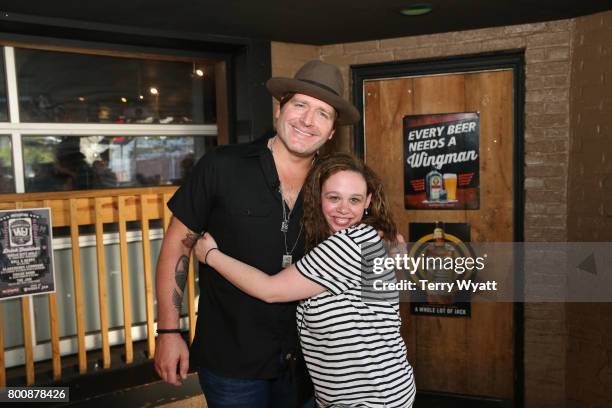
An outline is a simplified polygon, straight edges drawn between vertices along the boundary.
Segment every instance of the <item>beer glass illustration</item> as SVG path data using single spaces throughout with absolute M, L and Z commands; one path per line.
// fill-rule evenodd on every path
M 444 182 L 444 186 L 447 192 L 447 201 L 457 201 L 456 195 L 457 187 L 457 174 L 453 173 L 445 173 L 443 176 Z

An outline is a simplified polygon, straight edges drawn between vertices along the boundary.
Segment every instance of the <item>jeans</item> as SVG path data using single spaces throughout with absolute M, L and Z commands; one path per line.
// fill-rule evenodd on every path
M 275 379 L 240 379 L 224 377 L 214 373 L 204 368 L 200 367 L 198 371 L 200 385 L 205 396 L 209 408 L 291 408 L 296 406 L 296 398 L 288 374 Z M 311 400 L 302 408 L 314 408 L 314 400 Z

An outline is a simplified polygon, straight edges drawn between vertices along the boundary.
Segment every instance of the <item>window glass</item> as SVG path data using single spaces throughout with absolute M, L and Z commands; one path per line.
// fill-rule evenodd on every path
M 135 187 L 179 184 L 189 173 L 195 161 L 216 144 L 216 136 L 60 136 L 43 136 L 23 135 L 22 140 L 24 163 L 25 185 L 26 192 L 94 189 L 103 188 Z
M 209 124 L 216 123 L 214 76 L 213 66 L 198 62 L 164 61 L 92 55 L 16 48 L 15 53 L 19 98 L 20 117 L 23 122 L 98 123 L 118 123 Z
M 12 159 L 11 138 L 7 135 L 0 135 L 0 193 L 14 193 L 15 189 L 13 173 Z
M 5 71 L 4 56 L 3 47 L 0 47 L 0 122 L 6 122 L 9 120 L 8 109 L 7 97 L 6 78 Z

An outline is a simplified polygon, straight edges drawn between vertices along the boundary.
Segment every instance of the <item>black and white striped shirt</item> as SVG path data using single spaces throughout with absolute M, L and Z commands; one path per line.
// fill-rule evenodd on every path
M 304 276 L 325 287 L 327 291 L 301 302 L 297 310 L 298 327 L 303 354 L 313 381 L 317 405 L 324 407 L 341 404 L 357 407 L 411 407 L 414 400 L 415 388 L 412 368 L 407 360 L 405 344 L 400 334 L 400 320 L 397 294 L 369 297 L 367 288 L 374 258 L 387 256 L 383 244 L 375 229 L 363 223 L 336 233 L 316 247 L 296 263 L 296 267 Z M 391 270 L 382 280 L 395 279 Z

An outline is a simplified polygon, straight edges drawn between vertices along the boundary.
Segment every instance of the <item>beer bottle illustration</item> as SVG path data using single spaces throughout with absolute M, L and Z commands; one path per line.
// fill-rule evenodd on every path
M 426 176 L 425 182 L 426 190 L 426 196 L 428 202 L 438 202 L 442 200 L 443 181 L 443 177 L 439 170 L 434 167 Z
M 456 280 L 453 269 L 447 269 L 443 267 L 444 261 L 448 258 L 456 258 L 458 254 L 454 247 L 450 244 L 446 242 L 444 233 L 443 224 L 437 221 L 433 234 L 434 242 L 430 242 L 424 252 L 425 258 L 434 258 L 436 261 L 429 263 L 434 267 L 426 269 L 426 275 L 429 282 L 442 283 L 450 283 Z M 450 304 L 454 302 L 454 294 L 444 290 L 432 290 L 427 292 L 427 300 L 429 303 Z

